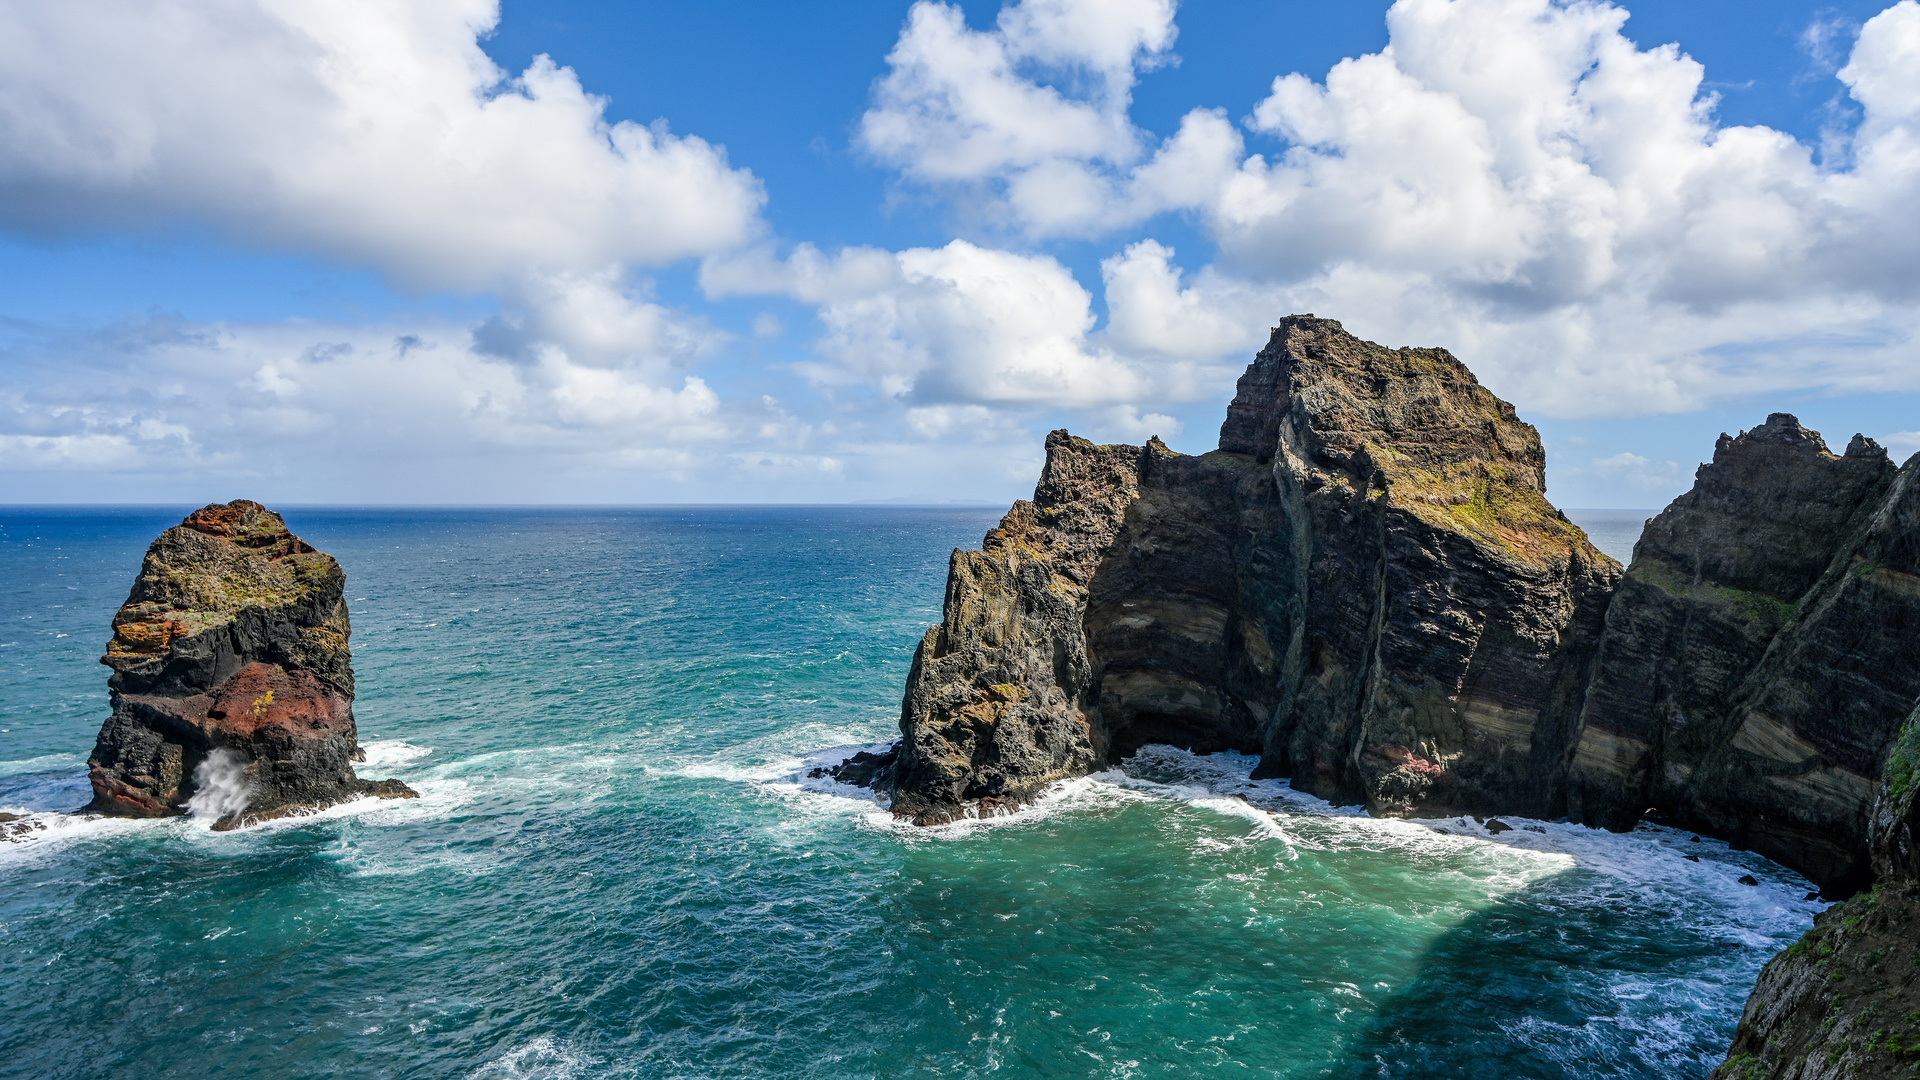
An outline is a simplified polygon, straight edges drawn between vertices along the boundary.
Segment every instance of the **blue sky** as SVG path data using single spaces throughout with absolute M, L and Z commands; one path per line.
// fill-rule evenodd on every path
M 1658 506 L 1685 488 L 1716 435 L 1792 410 L 1837 443 L 1862 430 L 1903 456 L 1920 450 L 1920 260 L 1912 238 L 1920 176 L 1920 4 L 1557 4 L 1544 0 L 1405 0 L 1397 5 L 1100 0 L 787 6 L 435 1 L 112 3 L 87 10 L 0 2 L 0 462 L 0 501 L 536 502 L 1007 501 L 1031 490 L 1046 429 L 1208 450 L 1236 376 L 1278 315 L 1308 309 L 1385 343 L 1449 346 L 1547 438 L 1550 494 L 1561 506 Z

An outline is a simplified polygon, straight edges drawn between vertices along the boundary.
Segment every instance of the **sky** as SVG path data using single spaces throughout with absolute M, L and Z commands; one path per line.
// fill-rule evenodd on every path
M 0 0 L 0 503 L 257 501 L 279 504 L 1004 503 L 1032 492 L 1046 431 L 1210 450 L 1236 379 L 1283 314 L 1312 311 L 1382 345 L 1445 346 L 1542 431 L 1551 499 L 1563 507 L 1656 508 L 1686 489 L 1717 437 L 1789 410 L 1838 447 L 1861 431 L 1904 460 L 1920 442 L 1920 3 L 1725 2 L 1074 0 L 662 4 L 461 0 Z

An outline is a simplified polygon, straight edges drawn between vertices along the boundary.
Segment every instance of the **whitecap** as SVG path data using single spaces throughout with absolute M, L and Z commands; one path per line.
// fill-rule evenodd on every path
M 470 1075 L 473 1080 L 567 1080 L 600 1063 L 599 1059 L 549 1037 L 542 1036 L 514 1049 L 484 1065 Z
M 85 760 L 70 754 L 51 754 L 23 760 L 0 761 L 0 777 L 38 773 L 70 768 L 85 768 Z
M 361 764 L 367 769 L 394 768 L 410 764 L 433 753 L 433 748 L 415 745 L 399 739 L 383 739 L 361 744 L 364 760 Z

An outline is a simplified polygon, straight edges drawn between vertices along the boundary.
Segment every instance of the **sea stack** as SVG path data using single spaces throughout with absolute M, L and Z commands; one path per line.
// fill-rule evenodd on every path
M 417 794 L 396 780 L 366 781 L 356 777 L 351 762 L 362 759 L 352 708 L 354 688 L 343 572 L 336 560 L 291 534 L 280 516 L 249 500 L 202 508 L 153 542 L 127 600 L 113 619 L 114 635 L 101 662 L 110 667 L 112 714 L 102 728 L 88 766 L 94 796 L 88 812 L 150 818 L 200 811 L 220 829 L 322 807 L 364 795 L 409 799 Z

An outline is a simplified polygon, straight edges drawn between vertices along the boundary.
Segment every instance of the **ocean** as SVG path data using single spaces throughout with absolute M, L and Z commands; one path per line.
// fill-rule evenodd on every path
M 0 846 L 0 1077 L 467 1077 L 822 1078 L 899 1077 L 1674 1078 L 1703 1076 L 1721 1059 L 1758 968 L 1812 922 L 1805 880 L 1756 856 L 1658 827 L 1622 835 L 1516 818 L 1497 836 L 1475 819 L 1379 821 L 1249 777 L 1252 759 L 1149 747 L 1121 769 L 1060 785 L 1039 807 L 1011 817 L 923 830 L 897 824 L 864 793 L 806 778 L 810 767 L 892 738 L 912 647 L 938 617 L 949 550 L 977 545 L 998 510 L 708 507 L 624 509 L 283 509 L 290 527 L 347 569 L 365 776 L 403 778 L 420 800 L 352 803 L 314 816 L 218 834 L 192 818 L 132 822 L 40 816 L 27 841 Z M 192 508 L 0 508 L 0 811 L 70 810 L 87 800 L 84 763 L 108 704 L 99 656 L 148 541 Z M 1623 560 L 1645 512 L 1571 513 Z

